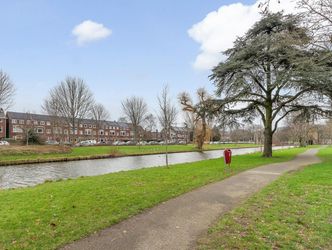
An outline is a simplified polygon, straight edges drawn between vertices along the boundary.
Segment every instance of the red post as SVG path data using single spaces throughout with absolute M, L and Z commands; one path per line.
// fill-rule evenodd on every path
M 224 160 L 225 164 L 229 166 L 230 167 L 232 156 L 232 151 L 229 149 L 225 149 L 224 152 Z

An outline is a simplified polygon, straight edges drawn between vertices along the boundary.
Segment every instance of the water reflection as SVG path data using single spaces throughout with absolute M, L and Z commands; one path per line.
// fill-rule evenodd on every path
M 32 164 L 0 167 L 0 189 L 22 187 L 37 185 L 47 180 L 54 180 L 70 178 L 77 178 L 81 176 L 93 176 L 122 171 L 159 166 L 165 166 L 165 155 L 161 154 L 156 155 L 152 155 L 112 158 L 108 159 L 90 160 L 66 162 L 47 163 L 37 164 Z M 172 164 L 198 161 L 208 159 L 217 158 L 222 156 L 222 150 L 215 150 L 215 151 L 179 153 L 169 154 L 169 163 Z M 260 148 L 248 148 L 244 149 L 233 149 L 233 155 L 237 155 L 260 151 Z M 282 147 L 278 147 L 274 149 L 281 148 Z

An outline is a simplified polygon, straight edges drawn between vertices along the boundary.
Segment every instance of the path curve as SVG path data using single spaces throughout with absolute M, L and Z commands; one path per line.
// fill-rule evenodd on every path
M 173 250 L 191 249 L 195 248 L 196 239 L 209 228 L 209 227 L 220 216 L 233 208 L 253 194 L 276 179 L 281 175 L 287 172 L 296 170 L 302 167 L 312 164 L 320 162 L 319 158 L 315 156 L 319 149 L 309 149 L 291 161 L 280 163 L 266 165 L 242 172 L 236 175 L 215 183 L 207 185 L 175 198 L 162 203 L 136 216 L 134 216 L 120 223 L 65 246 L 63 249 L 113 249 L 130 250 L 134 249 L 145 250 L 158 250 L 162 249 Z

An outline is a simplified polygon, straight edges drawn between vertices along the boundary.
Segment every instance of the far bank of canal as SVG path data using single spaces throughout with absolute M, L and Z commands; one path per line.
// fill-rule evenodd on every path
M 74 161 L 70 162 L 61 162 L 34 164 L 7 166 L 0 168 L 0 189 L 14 188 L 32 186 L 42 183 L 48 180 L 55 180 L 73 178 L 77 178 L 83 176 L 95 176 L 115 172 L 132 170 L 136 169 L 160 166 L 165 166 L 165 154 L 157 154 L 155 155 L 129 156 L 127 157 L 113 158 L 94 160 Z M 169 163 L 173 164 L 198 161 L 203 160 L 217 158 L 223 156 L 223 150 L 214 150 L 212 151 L 197 152 L 175 153 L 169 154 Z M 239 155 L 261 151 L 260 147 L 250 148 L 232 149 L 233 155 Z M 289 148 L 287 147 L 273 147 L 276 149 Z

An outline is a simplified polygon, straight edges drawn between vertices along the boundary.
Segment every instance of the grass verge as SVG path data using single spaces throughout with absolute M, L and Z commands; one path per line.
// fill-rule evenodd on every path
M 78 147 L 73 148 L 57 146 L 18 146 L 0 147 L 0 165 L 8 165 L 43 162 L 79 160 L 88 159 L 95 159 L 111 157 L 135 155 L 157 154 L 165 152 L 165 146 L 159 145 L 146 145 L 144 146 L 100 146 Z M 255 147 L 260 146 L 255 144 L 219 144 L 217 145 L 205 145 L 203 150 L 212 150 L 228 148 L 236 148 Z M 197 151 L 197 148 L 192 143 L 187 145 L 172 145 L 168 146 L 169 153 Z
M 302 170 L 287 174 L 276 181 L 251 198 L 241 206 L 225 215 L 221 219 L 218 223 L 209 230 L 208 234 L 203 237 L 198 241 L 199 249 L 332 249 L 332 147 L 320 150 L 319 155 L 324 162 L 307 167 Z
M 0 190 L 0 249 L 53 249 L 125 219 L 159 203 L 206 184 L 226 178 L 230 173 L 224 171 L 223 159 L 212 159 L 198 162 L 174 165 L 169 168 L 150 168 L 109 174 L 101 176 L 80 178 L 79 179 L 48 183 L 43 184 L 35 187 L 11 190 Z M 232 174 L 257 166 L 275 162 L 287 161 L 306 149 L 296 148 L 292 149 L 275 151 L 273 158 L 262 158 L 259 153 L 238 156 L 234 156 Z

